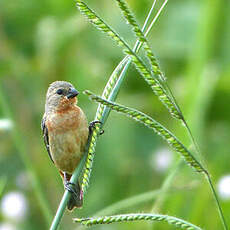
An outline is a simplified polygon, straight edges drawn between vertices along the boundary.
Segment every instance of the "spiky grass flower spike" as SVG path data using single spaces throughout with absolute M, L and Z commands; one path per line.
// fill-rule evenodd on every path
M 96 144 L 97 137 L 100 131 L 100 126 L 98 123 L 95 130 L 93 130 L 91 138 L 89 145 L 88 152 L 85 164 L 81 177 L 81 187 L 84 194 L 86 193 L 86 190 L 89 185 L 90 174 L 91 174 L 93 163 L 94 155 Z M 126 63 L 126 60 L 123 60 L 117 67 L 113 72 L 109 80 L 106 85 L 106 86 L 102 95 L 103 98 L 109 99 L 109 97 L 119 77 L 119 74 Z M 105 107 L 104 105 L 100 105 L 97 111 L 95 116 L 95 120 L 102 122 L 101 127 L 102 127 L 105 121 L 105 116 L 103 116 L 105 113 Z
M 162 125 L 147 115 L 137 110 L 130 108 L 124 106 L 104 99 L 98 96 L 97 96 L 89 91 L 84 91 L 92 100 L 107 106 L 116 111 L 134 119 L 135 120 L 143 124 L 154 131 L 154 132 L 160 136 L 177 152 L 184 158 L 188 165 L 192 166 L 197 172 L 202 172 L 206 174 L 207 174 L 207 170 L 202 166 L 190 152 L 175 136 Z
M 74 218 L 73 221 L 79 223 L 83 225 L 90 226 L 100 224 L 107 224 L 121 222 L 126 222 L 146 220 L 151 221 L 166 222 L 175 226 L 181 229 L 194 230 L 202 230 L 201 228 L 190 223 L 186 221 L 172 216 L 156 214 L 142 213 L 137 213 L 135 214 L 117 215 L 111 216 L 107 216 L 91 218 Z
M 166 94 L 170 97 L 171 101 L 174 105 L 177 111 L 180 115 L 179 119 L 181 119 L 184 123 L 184 118 L 180 109 L 171 91 L 171 90 L 168 85 L 165 77 L 162 71 L 161 70 L 156 58 L 151 49 L 147 39 L 145 35 L 142 31 L 137 22 L 134 16 L 129 8 L 127 4 L 124 0 L 116 0 L 121 11 L 128 24 L 130 24 L 135 34 L 139 41 L 143 42 L 143 47 L 148 58 L 151 66 L 151 72 L 152 78 L 157 78 L 158 82 L 164 90 Z
M 144 79 L 150 86 L 155 94 L 166 107 L 168 109 L 172 116 L 178 119 L 182 119 L 182 117 L 180 111 L 178 111 L 177 107 L 170 96 L 168 95 L 166 91 L 161 85 L 158 80 L 153 78 L 151 74 L 151 70 L 150 72 L 147 67 L 143 62 L 138 56 L 120 36 L 109 26 L 92 10 L 82 1 L 80 0 L 76 0 L 79 11 L 85 16 L 86 16 L 89 21 L 97 28 L 108 35 L 110 37 L 120 46 L 123 48 L 124 53 L 129 55 L 131 57 L 132 61 L 135 65 L 136 68 Z
M 147 39 L 142 31 L 138 25 L 132 13 L 129 9 L 125 1 L 121 0 L 116 0 L 127 22 L 127 23 L 131 25 L 134 32 L 139 41 L 143 42 L 143 46 L 147 56 L 149 59 L 153 73 L 158 77 L 158 80 L 162 80 L 164 79 L 163 74 L 155 57 L 151 50 L 149 45 Z

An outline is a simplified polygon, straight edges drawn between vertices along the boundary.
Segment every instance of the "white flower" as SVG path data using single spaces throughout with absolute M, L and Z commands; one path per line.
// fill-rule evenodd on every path
M 170 150 L 166 148 L 160 148 L 162 149 L 158 149 L 155 153 L 153 153 L 151 161 L 150 160 L 152 168 L 156 170 L 157 171 L 162 172 L 166 171 L 169 167 L 172 161 L 172 154 Z
M 12 120 L 8 119 L 4 118 L 6 119 L 0 119 L 0 131 L 3 130 L 8 130 L 12 129 L 13 125 L 13 124 Z
M 14 191 L 16 192 L 11 192 L 7 194 L 2 198 L 1 207 L 2 214 L 6 217 L 10 219 L 18 221 L 23 219 L 25 217 L 27 210 L 27 201 L 25 197 L 22 193 L 18 192 Z
M 219 181 L 217 186 L 218 188 L 218 192 L 221 198 L 226 200 L 229 199 L 230 199 L 230 174 L 227 175 L 222 177 L 221 177 Z

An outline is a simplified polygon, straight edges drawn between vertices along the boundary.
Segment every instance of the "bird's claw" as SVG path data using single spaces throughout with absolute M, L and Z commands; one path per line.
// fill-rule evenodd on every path
M 67 205 L 68 209 L 71 210 L 74 208 L 72 207 L 78 207 L 78 208 L 82 207 L 83 199 L 83 192 L 78 183 L 78 186 L 75 184 L 68 181 L 65 181 L 64 184 L 64 188 L 72 194 L 70 199 Z
M 102 122 L 97 120 L 90 122 L 89 126 L 89 130 L 91 134 L 93 130 L 95 128 L 95 124 L 101 124 L 102 126 Z M 100 130 L 100 133 L 98 134 L 102 135 L 104 132 L 104 130 Z
M 64 188 L 75 195 L 75 196 L 79 197 L 79 195 L 76 189 L 75 190 L 76 184 L 66 181 L 64 184 Z
M 78 191 L 77 192 L 76 185 L 76 184 L 70 182 L 66 182 L 64 185 L 64 188 L 75 195 L 77 198 L 78 196 L 81 201 L 83 198 L 83 192 L 82 190 Z

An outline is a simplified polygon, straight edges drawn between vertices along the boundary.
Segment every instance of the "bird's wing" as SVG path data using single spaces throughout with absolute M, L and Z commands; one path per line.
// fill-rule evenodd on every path
M 46 116 L 44 115 L 41 123 L 41 127 L 42 129 L 44 142 L 48 153 L 51 160 L 54 162 L 51 155 L 49 145 L 48 129 L 45 123 L 46 123 Z

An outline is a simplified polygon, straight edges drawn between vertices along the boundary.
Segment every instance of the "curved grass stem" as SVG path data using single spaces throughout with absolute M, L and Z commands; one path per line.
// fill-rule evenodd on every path
M 223 213 L 218 197 L 212 182 L 210 175 L 206 173 L 205 175 L 208 182 L 209 186 L 210 187 L 214 197 L 214 199 L 216 203 L 218 212 L 219 212 L 219 215 L 221 219 L 221 221 L 223 225 L 224 230 L 228 230 L 228 227 Z

